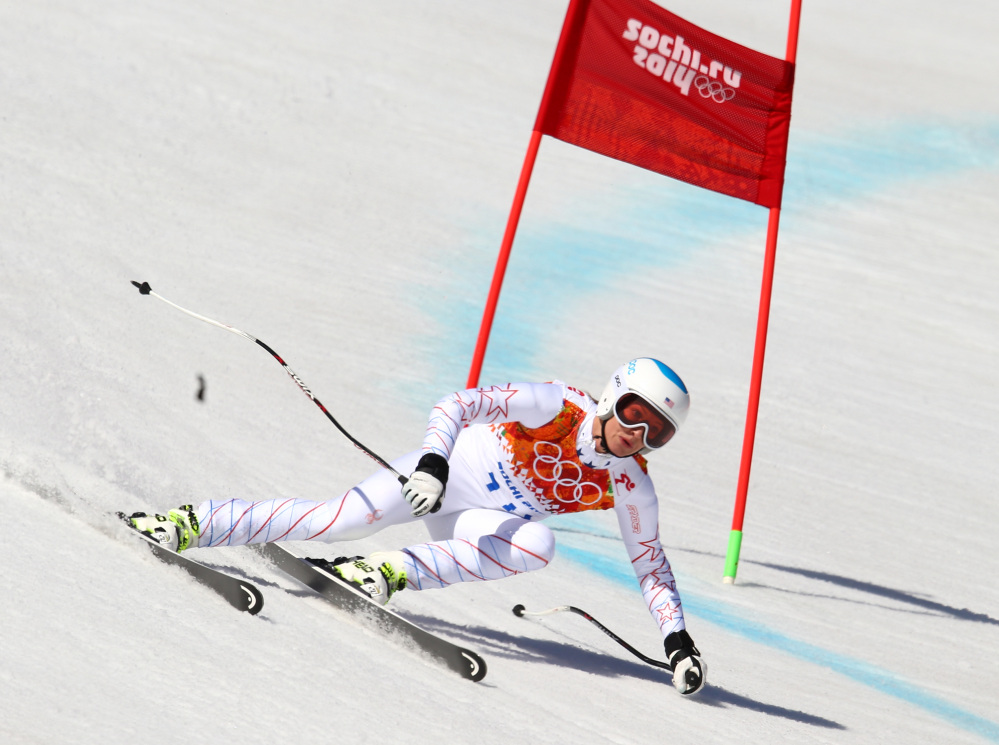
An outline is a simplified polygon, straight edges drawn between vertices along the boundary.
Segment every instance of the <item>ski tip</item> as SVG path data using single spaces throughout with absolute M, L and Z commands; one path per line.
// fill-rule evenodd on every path
M 240 609 L 251 615 L 257 615 L 263 607 L 264 600 L 261 592 L 253 585 L 249 583 L 243 583 L 241 582 L 239 586 L 246 596 L 243 606 Z
M 151 293 L 151 288 L 148 282 L 143 282 L 131 281 L 131 284 L 137 288 L 142 295 L 147 295 Z
M 526 611 L 525 605 L 518 604 L 513 607 L 512 611 L 515 615 L 519 617 L 523 617 Z
M 465 672 L 467 678 L 474 682 L 479 682 L 485 678 L 487 670 L 485 660 L 476 654 L 463 650 L 461 653 L 465 660 L 468 666 Z

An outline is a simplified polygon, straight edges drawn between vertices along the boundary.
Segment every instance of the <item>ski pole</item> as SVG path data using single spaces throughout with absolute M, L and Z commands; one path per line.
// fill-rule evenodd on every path
M 170 301 L 153 291 L 148 282 L 143 282 L 131 281 L 141 294 L 155 297 L 176 309 L 192 317 L 240 336 L 258 345 L 269 353 L 285 370 L 298 386 L 318 407 L 333 424 L 352 444 L 394 475 L 404 485 L 408 479 L 400 474 L 386 461 L 352 436 L 330 413 L 299 377 L 275 351 L 262 341 L 240 330 L 188 310 Z
M 568 611 L 581 616 L 595 625 L 608 636 L 644 662 L 650 665 L 672 671 L 671 667 L 668 663 L 651 658 L 636 649 L 613 632 L 584 610 L 573 606 L 565 605 L 542 611 L 528 611 L 523 604 L 518 604 L 511 610 L 517 617 L 550 615 L 555 613 Z

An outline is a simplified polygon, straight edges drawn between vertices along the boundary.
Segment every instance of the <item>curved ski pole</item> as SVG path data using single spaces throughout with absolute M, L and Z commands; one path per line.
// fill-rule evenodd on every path
M 192 317 L 240 336 L 256 344 L 268 352 L 285 370 L 298 386 L 319 408 L 333 424 L 352 444 L 394 475 L 403 486 L 408 479 L 399 473 L 386 461 L 356 439 L 336 420 L 299 377 L 275 351 L 263 342 L 247 333 L 228 325 L 211 319 L 186 309 L 170 301 L 153 291 L 148 282 L 143 282 L 131 281 L 141 294 L 154 297 L 182 312 Z
M 517 617 L 550 615 L 555 613 L 568 611 L 581 616 L 592 623 L 607 635 L 638 658 L 647 664 L 667 670 L 672 672 L 672 668 L 668 663 L 651 658 L 636 649 L 613 632 L 584 610 L 568 605 L 556 607 L 542 611 L 527 611 L 524 605 L 518 604 L 511 610 Z

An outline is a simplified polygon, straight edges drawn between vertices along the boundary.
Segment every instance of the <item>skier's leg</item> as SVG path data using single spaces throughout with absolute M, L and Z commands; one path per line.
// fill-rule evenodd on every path
M 434 541 L 407 547 L 400 552 L 408 587 L 417 590 L 440 588 L 459 582 L 493 580 L 545 567 L 554 556 L 555 542 L 551 529 L 539 522 L 530 522 L 500 510 L 478 508 L 425 519 Z
M 554 535 L 545 525 L 511 516 L 503 510 L 473 508 L 464 511 L 424 518 L 434 537 L 452 536 L 394 551 L 376 552 L 363 559 L 313 562 L 355 584 L 375 601 L 384 604 L 398 591 L 405 588 L 417 590 L 442 588 L 458 582 L 482 581 L 498 579 L 547 566 L 554 553 Z
M 249 502 L 238 500 L 210 500 L 199 505 L 195 511 L 201 529 L 197 547 L 212 547 L 283 541 L 299 541 L 314 540 L 327 542 L 356 540 L 373 534 L 388 526 L 413 520 L 410 507 L 401 495 L 399 482 L 391 472 L 381 469 L 340 497 L 322 502 L 291 498 Z M 391 464 L 400 473 L 412 473 L 420 454 L 415 452 L 401 458 Z

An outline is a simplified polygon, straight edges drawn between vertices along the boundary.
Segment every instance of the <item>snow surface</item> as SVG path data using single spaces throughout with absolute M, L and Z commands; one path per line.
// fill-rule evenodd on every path
M 274 347 L 354 435 L 388 458 L 417 447 L 428 409 L 441 394 L 463 387 L 492 268 L 565 8 L 566 0 L 323 2 L 144 0 L 0 2 L 0 240 L 2 329 L 0 742 L 9 743 L 675 743 L 999 743 L 999 608 L 996 489 L 999 446 L 999 262 L 994 201 L 999 189 L 999 102 L 994 85 L 999 6 L 967 0 L 804 3 L 787 183 L 754 468 L 738 583 L 721 582 L 740 458 L 767 212 L 548 140 L 542 146 L 481 381 L 563 379 L 596 392 L 621 360 L 652 354 L 673 364 L 690 386 L 695 404 L 683 435 L 650 462 L 663 502 L 661 533 L 684 594 L 688 626 L 710 665 L 709 688 L 692 700 L 576 615 L 518 620 L 509 609 L 577 604 L 650 656 L 662 652 L 608 513 L 553 521 L 561 552 L 548 570 L 495 583 L 399 596 L 396 610 L 483 653 L 490 667 L 482 684 L 468 683 L 355 625 L 245 549 L 193 552 L 194 557 L 252 579 L 266 595 L 261 616 L 241 615 L 183 573 L 158 562 L 109 515 L 212 498 L 330 497 L 373 469 L 258 347 L 139 295 L 128 282 L 143 279 L 172 301 L 245 330 Z M 671 0 L 667 7 L 689 20 L 768 54 L 784 56 L 787 1 Z M 424 539 L 419 525 L 385 532 L 356 546 L 391 548 Z

